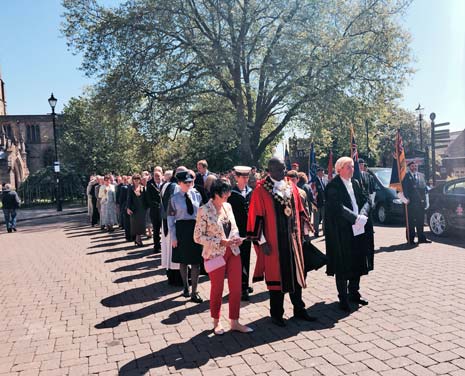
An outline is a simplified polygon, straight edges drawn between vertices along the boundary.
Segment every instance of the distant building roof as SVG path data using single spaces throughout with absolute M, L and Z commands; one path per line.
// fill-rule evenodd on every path
M 452 158 L 463 157 L 465 156 L 465 130 L 462 131 L 450 133 L 451 137 L 451 141 L 448 146 L 444 153 L 444 157 Z M 452 139 L 452 135 L 454 135 L 453 141 Z
M 44 114 L 40 115 L 8 115 L 0 116 L 0 122 L 4 123 L 5 122 L 14 122 L 18 121 L 23 122 L 33 121 L 40 122 L 50 122 L 51 120 L 51 114 Z M 64 116 L 60 114 L 56 114 L 56 119 L 58 120 L 60 119 Z

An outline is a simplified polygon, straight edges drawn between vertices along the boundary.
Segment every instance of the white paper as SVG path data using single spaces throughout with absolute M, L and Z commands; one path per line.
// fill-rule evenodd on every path
M 354 236 L 358 236 L 365 233 L 365 229 L 364 226 L 358 225 L 352 225 L 353 232 Z

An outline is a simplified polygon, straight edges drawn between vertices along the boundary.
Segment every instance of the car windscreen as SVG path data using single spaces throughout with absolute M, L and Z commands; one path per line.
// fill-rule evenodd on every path
M 374 171 L 374 173 L 384 187 L 389 187 L 389 185 L 391 177 L 391 169 L 382 169 Z

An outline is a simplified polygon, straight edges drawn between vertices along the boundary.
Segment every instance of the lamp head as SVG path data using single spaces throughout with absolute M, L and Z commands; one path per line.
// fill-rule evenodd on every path
M 49 104 L 52 109 L 53 110 L 54 110 L 57 103 L 57 99 L 54 97 L 53 93 L 52 93 L 50 98 L 48 100 Z

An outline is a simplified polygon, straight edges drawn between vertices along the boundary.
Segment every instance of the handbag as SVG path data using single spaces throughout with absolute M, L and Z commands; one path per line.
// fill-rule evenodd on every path
M 313 270 L 317 270 L 323 266 L 327 264 L 327 256 L 323 253 L 317 248 L 309 241 L 305 241 L 303 244 L 304 264 L 304 269 L 306 273 Z
M 204 267 L 206 272 L 209 273 L 226 265 L 226 262 L 223 256 L 218 256 L 211 259 L 205 260 L 204 261 Z

